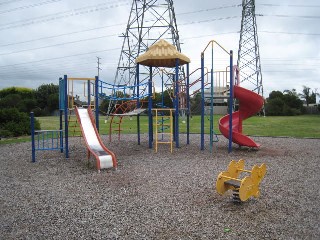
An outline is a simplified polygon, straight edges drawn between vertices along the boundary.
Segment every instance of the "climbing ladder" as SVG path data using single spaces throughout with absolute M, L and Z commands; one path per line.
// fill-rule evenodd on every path
M 123 117 L 128 116 L 135 116 L 139 114 L 140 114 L 146 110 L 147 109 L 143 108 L 142 109 L 143 103 L 146 103 L 146 101 L 139 101 L 139 103 L 140 107 L 138 109 L 137 105 L 137 101 L 135 100 L 131 100 L 127 101 L 124 101 L 120 104 L 117 105 L 115 110 L 114 113 L 110 114 L 111 117 L 109 131 L 109 137 L 110 143 L 112 140 L 112 133 L 115 132 L 118 134 L 118 140 L 120 140 L 120 138 L 122 130 L 121 126 L 123 119 Z
M 173 113 L 174 109 L 168 108 L 154 108 L 156 109 L 152 109 L 152 111 L 155 111 L 155 125 L 154 123 L 155 131 L 155 150 L 157 153 L 158 149 L 158 145 L 161 144 L 170 144 L 170 151 L 172 154 L 173 144 Z
M 112 137 L 112 133 L 115 132 L 118 134 L 118 140 L 120 140 L 121 130 L 122 132 L 121 125 L 123 118 L 123 114 L 131 111 L 135 109 L 137 104 L 136 101 L 124 101 L 120 104 L 117 104 L 115 107 L 116 109 L 111 117 L 109 131 L 109 139 L 111 143 Z
M 77 119 L 73 113 L 74 113 L 74 109 L 68 109 L 69 113 L 68 114 L 68 120 L 69 134 L 73 136 L 82 136 L 82 134 L 79 123 Z

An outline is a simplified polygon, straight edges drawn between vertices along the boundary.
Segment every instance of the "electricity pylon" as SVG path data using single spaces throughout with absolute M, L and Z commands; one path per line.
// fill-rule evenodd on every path
M 259 48 L 257 28 L 256 18 L 255 11 L 255 0 L 242 0 L 242 16 L 240 36 L 237 64 L 240 70 L 240 82 L 244 82 L 252 85 L 252 91 L 253 91 L 263 96 L 263 88 L 261 68 Z
M 115 77 L 114 84 L 121 85 L 134 85 L 136 81 L 136 68 L 135 59 L 141 54 L 148 50 L 148 48 L 160 39 L 164 39 L 175 46 L 179 52 L 181 52 L 179 36 L 173 4 L 173 0 L 133 0 L 125 33 L 120 37 L 123 37 L 123 43 L 121 52 Z M 149 68 L 147 67 L 141 66 L 139 73 L 140 83 L 147 80 L 149 76 Z M 164 74 L 158 69 L 157 68 L 153 69 L 153 76 Z M 109 106 L 108 113 L 112 113 L 112 102 Z M 171 74 L 167 74 L 167 79 L 172 78 Z

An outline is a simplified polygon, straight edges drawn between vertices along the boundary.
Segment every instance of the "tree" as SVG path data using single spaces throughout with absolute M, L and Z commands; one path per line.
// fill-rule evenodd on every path
M 303 85 L 303 88 L 302 93 L 299 94 L 300 98 L 304 99 L 308 107 L 310 103 L 316 103 L 316 95 L 317 95 L 319 94 L 313 91 L 310 90 L 312 89 L 308 87 Z
M 267 101 L 267 103 L 265 107 L 266 114 L 270 116 L 279 116 L 283 115 L 283 108 L 285 104 L 281 97 L 277 97 L 275 98 L 273 98 Z
M 283 97 L 283 93 L 280 91 L 273 91 L 269 94 L 269 98 L 267 98 L 271 100 L 272 99 L 278 98 L 282 98 Z
M 266 109 L 266 113 L 267 115 L 278 116 L 285 115 L 283 116 L 297 115 L 301 114 L 303 110 L 303 104 L 301 100 L 299 98 L 297 93 L 295 89 L 291 89 L 293 90 L 285 90 L 283 93 L 279 91 L 273 91 L 269 94 L 269 98 L 267 98 Z
M 7 88 L 0 90 L 0 108 L 4 109 L 5 108 L 15 108 L 22 112 L 28 113 L 29 112 L 36 106 L 35 96 L 35 92 L 33 89 L 25 88 L 13 87 L 9 87 L 11 88 Z
M 29 116 L 27 113 L 19 112 L 18 109 L 14 108 L 8 108 L 4 109 L 0 109 L 0 137 L 15 137 L 23 135 L 29 134 L 31 133 Z M 35 121 L 35 129 L 40 129 L 40 125 L 38 121 L 36 119 Z
M 59 86 L 51 83 L 52 84 L 44 84 L 38 87 L 35 92 L 35 95 L 37 103 L 37 107 L 40 107 L 45 115 L 56 109 L 58 109 L 59 103 Z
M 201 93 L 199 92 L 195 94 L 190 100 L 190 109 L 192 114 L 195 115 L 201 114 Z

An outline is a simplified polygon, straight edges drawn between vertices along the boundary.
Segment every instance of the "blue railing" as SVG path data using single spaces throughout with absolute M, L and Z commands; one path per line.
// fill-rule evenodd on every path
M 59 150 L 63 153 L 63 130 L 35 130 L 34 123 L 35 122 L 34 117 L 34 113 L 32 112 L 30 113 L 31 123 L 31 130 L 32 150 L 32 162 L 35 162 L 36 160 L 35 152 L 41 150 Z

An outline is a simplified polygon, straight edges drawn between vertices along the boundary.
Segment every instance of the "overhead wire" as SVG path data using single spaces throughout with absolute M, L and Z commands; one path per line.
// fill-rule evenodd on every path
M 268 33 L 275 34 L 282 34 L 297 35 L 313 35 L 315 36 L 320 35 L 320 33 L 310 33 L 294 32 L 282 32 L 270 31 L 262 30 L 258 30 L 259 33 L 266 33 L 270 34 Z
M 80 33 L 91 31 L 98 30 L 111 27 L 120 26 L 122 26 L 126 23 L 118 23 L 120 24 L 116 24 L 99 27 L 86 29 L 81 31 L 77 31 L 66 33 L 55 35 L 44 37 L 23 41 L 11 43 L 7 43 L 7 44 L 0 45 L 0 47 L 5 47 L 7 46 L 20 44 L 34 42 L 34 41 L 45 40 L 49 39 L 54 38 L 65 36 L 67 36 Z
M 12 1 L 3 2 L 1 3 L 0 1 L 0 5 L 10 4 L 10 3 L 22 1 L 24 0 L 10 0 Z
M 255 5 L 265 6 L 278 7 L 299 7 L 297 8 L 305 7 L 309 7 L 313 8 L 320 7 L 320 5 L 309 5 L 293 4 L 281 4 L 283 5 L 279 4 L 259 4 L 261 3 Z
M 1 67 L 16 66 L 25 64 L 34 63 L 45 61 L 56 60 L 66 58 L 79 56 L 91 54 L 96 53 L 98 53 L 112 51 L 122 49 L 118 47 L 116 48 L 107 49 L 101 50 L 93 51 L 85 53 L 80 53 L 76 54 L 68 55 L 57 57 L 49 58 L 38 60 L 31 61 L 18 63 L 4 65 L 0 65 L 0 69 Z
M 320 16 L 307 16 L 291 15 L 281 15 L 277 14 L 279 15 L 275 14 L 256 14 L 256 16 L 263 17 L 274 17 L 289 18 L 299 18 L 314 19 L 319 19 L 320 17 Z
M 112 2 L 102 3 L 97 5 L 89 6 L 84 7 L 56 13 L 45 15 L 43 16 L 26 19 L 16 21 L 2 24 L 0 24 L 0 31 L 18 27 L 32 25 L 38 23 L 42 23 L 51 21 L 64 18 L 86 14 L 96 12 L 98 11 L 110 9 L 123 6 L 128 5 L 128 2 L 125 0 L 119 0 L 114 3 Z
M 206 12 L 216 10 L 224 9 L 228 8 L 241 7 L 241 4 L 236 4 L 238 5 L 232 5 L 222 6 L 214 8 L 203 9 L 195 11 L 192 11 L 180 13 L 176 13 L 177 17 L 179 15 L 184 15 L 188 14 L 187 15 L 191 14 L 198 13 Z
M 7 67 L 27 64 L 31 63 L 35 63 L 43 61 L 53 61 L 61 59 L 66 58 L 84 55 L 89 54 L 93 54 L 101 52 L 116 50 L 120 49 L 121 48 L 116 48 L 114 49 L 106 49 L 99 51 L 95 51 L 87 53 L 76 54 L 60 57 L 51 58 L 34 61 L 26 62 L 22 63 L 5 65 L 1 66 L 0 67 Z M 67 33 L 54 36 L 51 36 L 33 40 L 25 41 L 25 42 L 29 42 L 51 38 L 56 37 L 64 36 L 83 32 L 96 30 L 101 29 L 106 27 L 110 27 L 111 26 L 107 26 L 103 27 L 95 28 L 71 33 Z M 192 22 L 181 24 L 178 25 L 186 25 L 202 23 L 214 21 L 227 20 L 227 19 L 240 18 L 240 16 L 234 16 L 232 17 L 218 18 L 206 20 L 196 21 L 198 22 Z M 259 32 L 275 34 L 285 34 L 308 35 L 320 35 L 320 34 L 316 33 L 297 33 L 283 32 L 263 31 L 259 31 Z M 302 17 L 313 18 L 314 16 L 303 16 L 281 15 L 257 15 L 259 16 L 268 17 L 266 16 L 287 17 Z M 194 11 L 194 13 L 208 11 L 211 9 L 204 9 L 206 10 L 202 10 Z M 25 43 L 23 42 L 19 42 L 21 43 L 15 43 L 4 45 L 0 45 L 3 46 L 7 46 L 16 44 Z M 67 43 L 56 44 L 57 46 L 60 45 L 69 44 L 73 43 L 73 42 L 66 42 Z M 35 50 L 47 47 L 53 47 L 54 45 L 50 46 L 45 46 L 38 48 L 32 50 Z M 81 41 L 92 40 L 90 39 L 82 39 L 84 40 L 73 41 L 75 42 L 74 43 Z M 220 33 L 223 34 L 227 34 L 238 33 L 236 32 L 231 32 L 227 33 Z M 189 38 L 184 38 L 187 39 L 198 38 L 200 37 L 187 37 Z M 202 37 L 206 37 L 210 35 L 202 35 L 204 36 L 199 36 Z M 186 13 L 180 13 L 180 15 L 184 14 L 188 14 Z M 228 6 L 223 7 L 227 9 Z M 113 26 L 120 25 L 121 24 L 117 24 Z M 23 51 L 28 51 L 26 50 L 20 50 Z M 193 12 L 188 12 L 189 14 Z M 320 18 L 316 16 L 315 16 L 316 18 Z M 220 9 L 218 8 L 213 8 L 216 9 Z M 4 3 L 0 3 L 0 5 L 2 4 Z M 219 8 L 222 9 L 222 7 Z M 13 2 L 15 1 L 10 1 Z M 111 35 L 114 36 L 116 35 Z
M 32 8 L 45 5 L 47 4 L 54 3 L 62 1 L 63 0 L 48 0 L 44 2 L 36 3 L 32 4 L 18 7 L 12 9 L 8 9 L 6 10 L 0 11 L 0 14 L 2 14 L 16 11 L 21 10 Z
M 74 34 L 79 33 L 90 31 L 97 30 L 105 28 L 113 27 L 118 26 L 122 26 L 126 24 L 126 22 L 122 22 L 124 23 L 121 23 L 99 27 L 95 28 L 87 29 L 80 31 L 72 32 L 56 35 L 46 37 L 24 41 L 13 43 L 4 44 L 0 45 L 0 47 L 8 46 L 18 44 L 26 43 L 34 41 L 43 40 L 57 37 L 70 35 Z M 175 14 L 177 15 L 181 15 L 195 13 L 207 11 L 211 11 L 219 9 L 234 7 L 240 6 L 242 5 L 232 5 L 228 6 L 225 6 L 214 8 L 200 10 L 188 12 L 181 13 Z M 203 20 L 208 22 L 212 21 L 223 20 L 225 19 L 214 19 L 210 20 Z M 187 23 L 183 25 L 193 24 L 191 23 Z M 233 17 L 230 17 L 226 19 L 229 19 Z
M 119 34 L 114 34 L 110 35 L 107 35 L 90 38 L 77 40 L 76 41 L 72 41 L 61 43 L 50 45 L 39 47 L 26 49 L 20 50 L 4 53 L 0 53 L 0 56 L 7 55 L 9 55 L 23 52 L 37 50 L 47 48 L 60 46 L 64 45 L 77 43 L 87 41 L 97 40 L 98 39 L 105 38 L 113 36 L 117 36 Z

